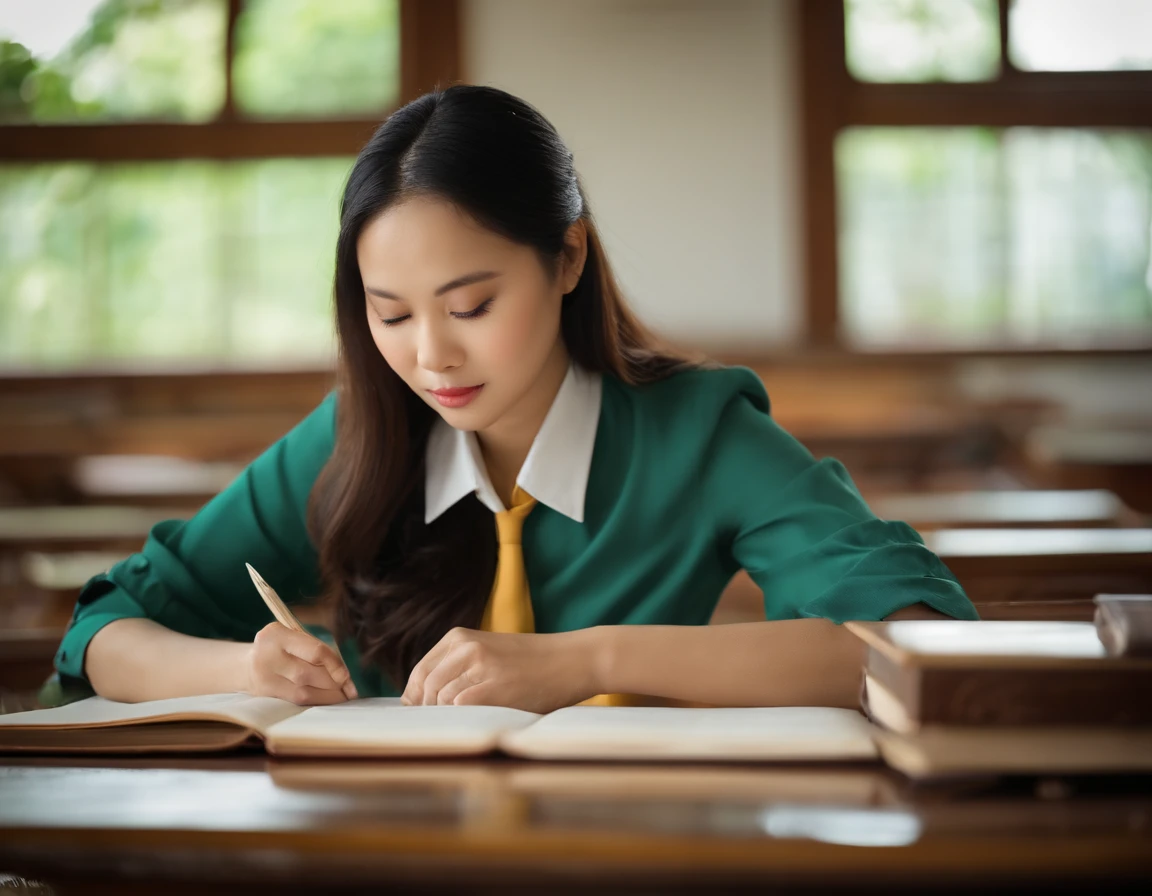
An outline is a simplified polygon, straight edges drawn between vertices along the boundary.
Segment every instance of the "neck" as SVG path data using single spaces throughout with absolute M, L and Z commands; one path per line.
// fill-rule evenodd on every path
M 511 505 L 511 496 L 519 472 L 566 376 L 570 361 L 566 346 L 558 339 L 535 385 L 516 407 L 512 408 L 491 426 L 476 433 L 490 481 L 506 507 Z

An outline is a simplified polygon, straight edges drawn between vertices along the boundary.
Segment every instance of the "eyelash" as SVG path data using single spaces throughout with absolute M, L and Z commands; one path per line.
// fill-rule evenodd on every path
M 484 316 L 489 312 L 491 303 L 494 301 L 494 297 L 488 299 L 481 303 L 477 308 L 470 312 L 458 313 L 454 313 L 453 316 L 459 319 L 476 319 Z M 387 327 L 395 326 L 407 319 L 407 315 L 402 317 L 389 319 L 380 319 L 381 323 Z

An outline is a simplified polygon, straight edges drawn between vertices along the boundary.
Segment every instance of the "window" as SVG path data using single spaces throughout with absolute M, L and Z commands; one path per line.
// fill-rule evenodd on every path
M 219 115 L 225 100 L 225 51 L 228 6 L 225 0 L 189 0 L 179 3 L 67 0 L 54 3 L 29 3 L 24 0 L 0 0 L 0 69 L 3 94 L 0 103 L 0 121 L 48 123 L 159 119 L 186 122 L 208 121 Z
M 980 81 L 994 78 L 999 74 L 1000 58 L 996 0 L 849 0 L 846 4 L 846 61 L 853 78 L 875 82 Z
M 333 349 L 330 318 L 332 266 L 340 192 L 354 155 L 383 118 L 402 101 L 457 77 L 456 0 L 64 0 L 48 5 L 0 0 L 0 228 L 0 366 L 64 368 L 134 360 L 272 365 L 327 362 Z
M 811 341 L 861 350 L 1091 350 L 1152 347 L 1152 70 L 1152 1 L 1130 0 L 816 0 L 802 5 L 806 172 L 807 309 Z
M 1025 71 L 1107 71 L 1152 69 L 1152 4 L 1146 0 L 1014 0 L 1009 7 L 1009 57 L 1016 68 Z

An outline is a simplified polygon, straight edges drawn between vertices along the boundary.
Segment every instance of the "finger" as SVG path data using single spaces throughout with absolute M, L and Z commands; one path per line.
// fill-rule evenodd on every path
M 453 701 L 454 705 L 510 705 L 505 702 L 500 701 L 497 697 L 494 689 L 486 682 L 481 683 L 464 689 L 457 694 Z
M 417 662 L 409 676 L 402 698 L 407 703 L 419 705 L 422 701 L 424 686 L 427 676 L 435 669 L 443 655 L 448 651 L 452 644 L 448 633 Z
M 477 683 L 471 673 L 471 669 L 465 668 L 459 675 L 439 688 L 434 701 L 436 705 L 452 705 L 456 703 L 457 696 L 467 690 L 474 689 Z
M 342 684 L 333 680 L 326 667 L 311 664 L 292 654 L 282 653 L 267 665 L 272 673 L 291 682 L 296 685 L 318 688 L 328 690 L 342 690 Z
M 283 641 L 284 651 L 298 657 L 308 663 L 325 668 L 333 681 L 341 685 L 350 679 L 350 674 L 338 652 L 319 639 L 305 633 L 294 633 Z
M 459 636 L 455 634 L 455 630 L 451 630 L 442 637 L 417 663 L 410 674 L 401 698 L 402 702 L 419 705 L 423 702 L 424 684 L 427 677 L 440 661 L 441 657 L 458 641 Z
M 274 688 L 274 695 L 300 705 L 330 705 L 345 702 L 346 699 L 341 689 L 334 689 L 317 688 L 304 685 L 299 685 L 285 678 L 278 678 L 278 687 Z
M 468 673 L 472 662 L 471 651 L 460 649 L 449 652 L 439 664 L 429 674 L 425 680 L 422 693 L 416 694 L 416 701 L 425 705 L 435 705 L 446 702 L 437 698 L 441 689 Z M 477 683 L 469 680 L 468 685 Z

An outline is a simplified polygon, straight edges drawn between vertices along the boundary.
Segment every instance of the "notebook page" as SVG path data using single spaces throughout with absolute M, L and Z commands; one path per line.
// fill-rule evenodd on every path
M 0 726 L 33 726 L 44 730 L 57 729 L 102 727 L 170 720 L 210 720 L 232 722 L 238 725 L 259 731 L 307 709 L 291 702 L 270 697 L 257 697 L 242 693 L 222 693 L 129 703 L 118 702 L 95 696 L 59 707 L 0 715 Z
M 775 707 L 721 708 L 572 706 L 552 712 L 529 727 L 503 735 L 499 746 L 511 754 L 533 758 L 576 759 L 816 760 L 839 759 L 871 759 L 877 755 L 868 721 L 856 710 L 822 707 Z
M 266 746 L 270 753 L 281 755 L 464 755 L 485 753 L 495 748 L 501 733 L 530 725 L 540 718 L 539 714 L 502 706 L 404 706 L 398 698 L 364 698 L 341 704 L 309 707 L 306 711 L 273 726 L 267 733 Z

